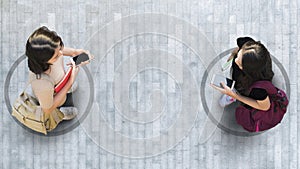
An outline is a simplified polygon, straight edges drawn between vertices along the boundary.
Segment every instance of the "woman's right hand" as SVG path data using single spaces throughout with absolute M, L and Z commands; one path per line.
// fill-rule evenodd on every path
M 214 85 L 215 84 L 211 84 L 212 87 L 216 89 L 222 93 L 227 95 L 231 97 L 236 99 L 237 95 L 236 92 L 235 92 L 230 88 L 223 82 L 221 82 L 222 88 L 219 87 Z

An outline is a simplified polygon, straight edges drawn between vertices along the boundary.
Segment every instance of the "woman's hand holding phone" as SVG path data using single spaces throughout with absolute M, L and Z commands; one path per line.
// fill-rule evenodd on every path
M 73 59 L 77 66 L 82 66 L 90 63 L 91 60 L 94 59 L 94 56 L 89 53 L 91 52 L 84 50 L 83 49 L 82 53 L 81 53 L 78 55 L 74 57 L 73 58 Z
M 77 49 L 76 52 L 77 55 L 72 58 L 76 65 L 77 66 L 82 66 L 90 63 L 90 60 L 94 59 L 94 56 L 90 54 L 90 52 L 86 50 L 81 49 Z M 67 65 L 71 66 L 73 64 L 69 63 Z
M 231 79 L 225 77 L 221 75 L 215 74 L 214 74 L 211 81 L 211 86 L 216 89 L 222 93 L 233 97 L 235 94 L 235 92 L 233 90 L 234 84 L 235 86 L 235 81 L 234 81 Z
M 221 86 L 224 88 L 217 87 L 216 85 L 212 84 L 211 85 L 212 87 L 216 89 L 222 93 L 232 97 L 235 98 L 236 98 L 236 93 L 230 88 L 226 85 L 225 84 L 224 82 L 221 82 Z

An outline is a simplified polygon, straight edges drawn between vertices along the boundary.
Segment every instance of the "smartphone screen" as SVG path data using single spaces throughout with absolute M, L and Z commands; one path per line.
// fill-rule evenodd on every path
M 228 78 L 221 75 L 214 74 L 211 82 L 212 84 L 218 87 L 223 88 L 221 84 L 221 82 L 224 82 L 228 87 L 232 89 L 234 87 L 235 81 L 232 81 L 234 80 Z
M 233 83 L 234 81 L 233 80 L 226 77 L 226 85 L 231 88 L 233 87 Z
M 84 53 L 81 53 L 81 54 L 74 57 L 73 56 L 73 61 L 74 61 L 76 65 L 78 65 L 83 62 L 86 61 L 90 60 L 89 59 L 89 58 L 88 54 Z

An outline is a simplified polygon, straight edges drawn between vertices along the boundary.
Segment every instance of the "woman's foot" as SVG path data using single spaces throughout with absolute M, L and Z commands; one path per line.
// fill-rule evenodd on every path
M 232 103 L 236 101 L 237 100 L 225 94 L 223 94 L 219 101 L 220 106 L 223 107 L 224 107 L 231 104 Z
M 78 109 L 75 107 L 61 107 L 60 110 L 64 115 L 63 121 L 64 120 L 71 120 L 76 117 L 78 113 Z

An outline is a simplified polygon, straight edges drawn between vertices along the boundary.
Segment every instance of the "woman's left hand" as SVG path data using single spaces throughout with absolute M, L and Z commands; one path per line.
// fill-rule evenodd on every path
M 74 49 L 74 50 L 71 56 L 74 57 L 83 53 L 86 53 L 88 55 L 89 59 L 88 61 L 82 62 L 77 66 L 81 65 L 79 66 L 85 65 L 90 63 L 90 60 L 94 59 L 94 56 L 90 54 L 91 53 L 87 50 L 81 49 Z M 73 65 L 70 63 L 66 64 L 69 65 Z
M 80 49 L 76 49 L 77 53 L 76 55 L 78 55 L 82 53 L 86 53 L 88 55 L 89 59 L 90 60 L 82 62 L 81 61 L 80 66 L 84 65 L 89 64 L 92 59 L 94 59 L 94 56 L 90 54 L 91 53 L 87 50 Z
M 216 89 L 222 93 L 232 97 L 235 98 L 236 94 L 235 92 L 230 89 L 232 88 L 229 88 L 226 84 L 225 86 L 224 82 L 221 82 L 221 84 L 223 88 L 218 87 L 212 84 L 211 85 L 212 87 Z

